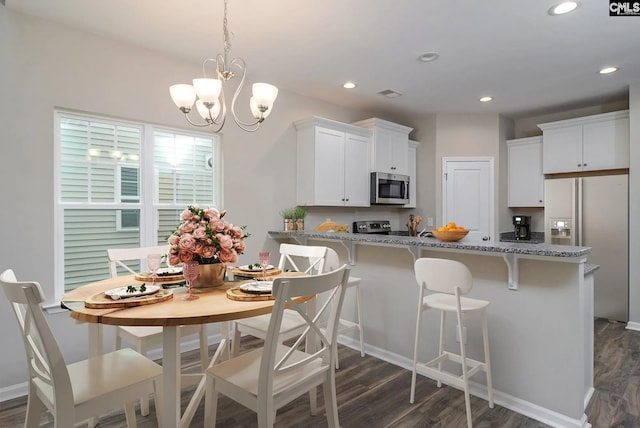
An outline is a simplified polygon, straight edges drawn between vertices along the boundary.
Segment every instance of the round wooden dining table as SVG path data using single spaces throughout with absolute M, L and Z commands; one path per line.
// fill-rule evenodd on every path
M 103 342 L 102 325 L 127 326 L 163 326 L 163 370 L 162 425 L 169 428 L 188 427 L 204 394 L 204 376 L 200 374 L 200 381 L 183 416 L 180 411 L 181 393 L 181 377 L 180 344 L 178 326 L 196 324 L 220 323 L 221 340 L 209 366 L 216 363 L 222 358 L 230 358 L 230 342 L 229 321 L 270 313 L 273 306 L 274 300 L 232 300 L 227 295 L 227 290 L 242 284 L 244 282 L 229 282 L 220 287 L 194 289 L 194 293 L 200 297 L 196 300 L 184 300 L 188 289 L 181 287 L 166 290 L 162 292 L 173 292 L 173 298 L 156 303 L 130 307 L 108 307 L 90 308 L 85 306 L 85 302 L 103 294 L 108 290 L 129 285 L 140 285 L 133 275 L 126 275 L 84 285 L 64 295 L 62 299 L 62 306 L 71 311 L 71 317 L 79 321 L 89 323 L 89 357 L 102 353 Z M 312 300 L 314 296 L 303 296 L 298 299 L 298 303 Z M 307 305 L 311 316 L 315 310 L 315 305 Z M 280 276 L 301 275 L 298 273 L 284 273 Z

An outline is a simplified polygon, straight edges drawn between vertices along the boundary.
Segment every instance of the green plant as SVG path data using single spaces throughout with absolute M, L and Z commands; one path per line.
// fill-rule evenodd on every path
M 303 219 L 306 217 L 307 213 L 308 210 L 306 206 L 297 206 L 293 208 L 294 214 L 294 218 L 297 219 Z
M 280 213 L 284 220 L 292 219 L 295 219 L 295 208 L 286 208 L 288 209 L 283 209 Z

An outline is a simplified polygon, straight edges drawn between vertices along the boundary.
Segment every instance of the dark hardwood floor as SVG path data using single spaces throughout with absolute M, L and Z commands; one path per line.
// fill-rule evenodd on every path
M 345 347 L 339 347 L 340 368 L 336 375 L 340 425 L 345 428 L 410 427 L 425 427 L 442 428 L 466 426 L 463 394 L 458 390 L 445 386 L 437 388 L 435 382 L 419 375 L 415 404 L 409 404 L 411 372 L 369 356 L 361 358 L 358 352 Z M 623 323 L 595 320 L 595 393 L 587 409 L 588 419 L 594 428 L 609 427 L 640 427 L 640 332 L 625 330 Z M 503 427 L 538 428 L 546 425 L 497 405 L 491 410 L 486 401 L 472 396 L 474 428 Z M 310 416 L 307 396 L 294 401 L 277 413 L 276 427 L 326 427 L 326 420 L 322 412 L 323 401 L 319 393 L 319 411 L 317 416 Z M 220 397 L 217 427 L 257 427 L 255 414 L 225 397 Z M 23 425 L 26 406 L 26 397 L 0 403 L 0 427 L 17 427 Z M 125 420 L 122 410 L 100 418 L 99 428 L 125 427 Z M 155 428 L 155 409 L 151 403 L 151 416 L 137 418 L 138 428 Z M 192 367 L 197 360 L 197 350 L 183 355 L 184 367 Z M 203 427 L 203 404 L 201 404 L 191 427 Z M 260 341 L 252 338 L 243 338 L 241 347 L 246 349 L 261 345 Z M 53 426 L 51 415 L 45 414 L 41 426 Z M 190 390 L 186 389 L 182 395 L 188 397 Z M 215 344 L 209 351 L 215 351 Z

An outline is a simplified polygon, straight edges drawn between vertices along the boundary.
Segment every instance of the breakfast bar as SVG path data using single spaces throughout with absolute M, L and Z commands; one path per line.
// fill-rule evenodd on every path
M 269 236 L 279 242 L 291 241 L 303 244 L 331 246 L 352 265 L 352 275 L 362 278 L 362 315 L 367 353 L 405 368 L 411 369 L 418 289 L 413 272 L 413 262 L 420 257 L 446 258 L 460 261 L 470 268 L 475 285 L 469 296 L 490 301 L 488 312 L 494 395 L 497 404 L 553 426 L 574 427 L 589 427 L 585 410 L 593 392 L 593 271 L 598 268 L 587 263 L 590 248 L 527 243 L 470 241 L 466 238 L 458 242 L 443 242 L 433 238 L 305 231 L 289 232 L 271 231 Z M 437 353 L 437 315 L 427 314 L 422 329 L 425 335 L 420 352 L 427 357 Z M 467 351 L 471 358 L 482 357 L 482 343 L 474 340 L 481 336 L 479 323 L 469 317 Z M 472 378 L 471 393 L 485 399 L 484 377 Z M 355 314 L 355 298 L 347 295 L 342 316 L 348 319 Z M 344 335 L 340 340 L 347 346 L 357 346 L 355 339 Z M 449 325 L 448 337 L 454 338 L 454 325 Z M 456 347 L 453 339 L 444 347 Z M 410 386 L 407 382 L 407 401 Z

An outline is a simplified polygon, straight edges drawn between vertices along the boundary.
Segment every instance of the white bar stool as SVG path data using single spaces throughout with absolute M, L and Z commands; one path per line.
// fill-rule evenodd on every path
M 462 263 L 452 260 L 429 258 L 416 259 L 414 267 L 416 280 L 420 289 L 419 294 L 419 303 L 417 315 L 410 403 L 414 403 L 416 379 L 417 372 L 421 374 L 436 380 L 438 387 L 445 383 L 464 390 L 467 421 L 468 428 L 472 427 L 469 390 L 469 378 L 481 370 L 486 373 L 489 408 L 494 408 L 489 351 L 487 319 L 485 310 L 489 304 L 489 301 L 460 297 L 470 292 L 472 288 L 472 277 L 468 268 Z M 422 315 L 423 311 L 430 308 L 440 310 L 440 328 L 438 356 L 427 363 L 417 363 Z M 484 362 L 467 358 L 464 341 L 463 326 L 463 316 L 470 313 L 477 313 L 482 316 L 482 322 L 484 353 Z M 460 340 L 460 355 L 443 350 L 443 337 L 446 312 L 455 313 L 457 317 L 457 333 Z M 442 370 L 442 361 L 452 361 L 461 365 L 462 369 L 462 376 Z M 434 293 L 425 295 L 425 290 L 433 291 Z

